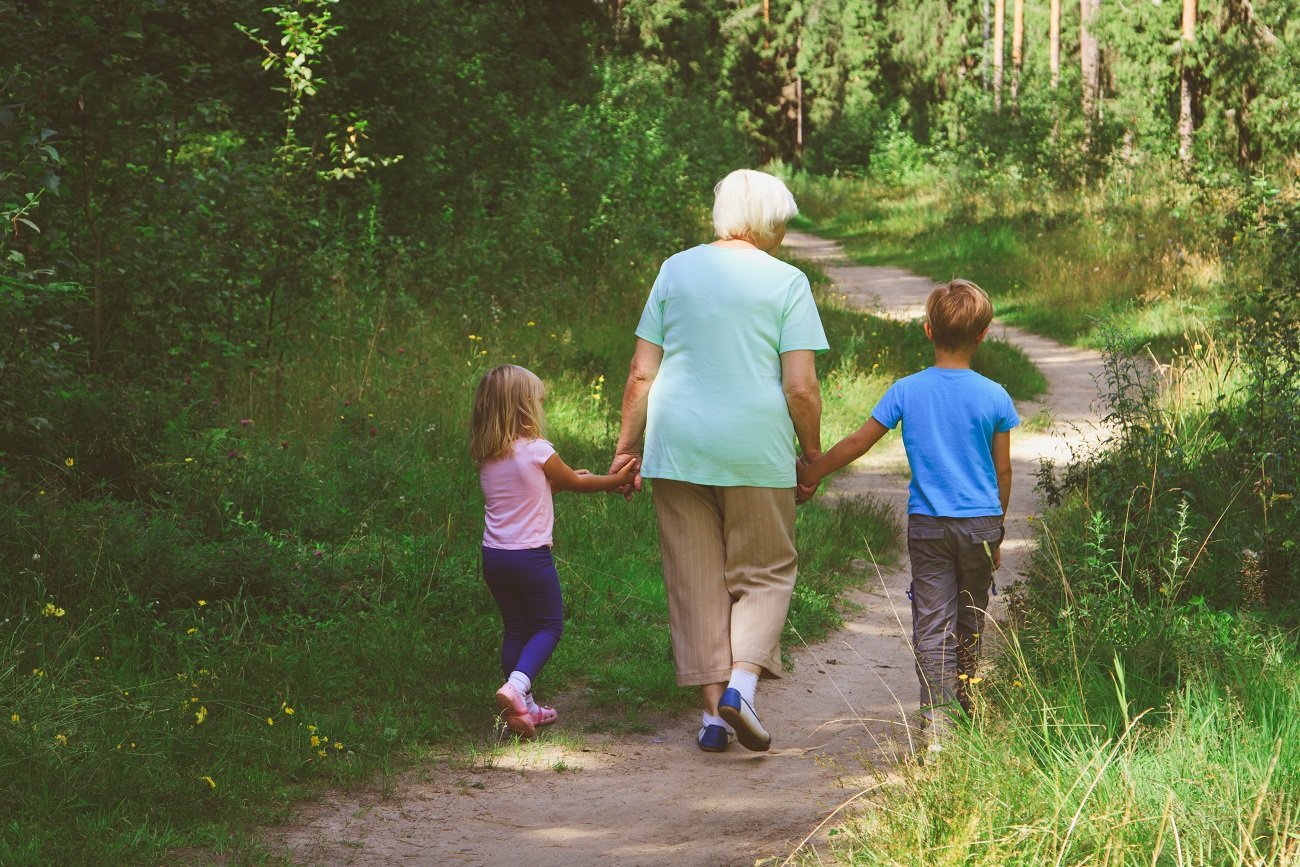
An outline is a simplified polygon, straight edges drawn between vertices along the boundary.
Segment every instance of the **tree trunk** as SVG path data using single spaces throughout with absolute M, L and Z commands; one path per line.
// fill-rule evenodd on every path
M 990 75 L 990 45 L 991 41 L 990 22 L 990 9 L 989 0 L 982 0 L 981 9 L 982 41 L 981 66 L 981 72 L 982 86 L 986 91 L 991 87 Z
M 1005 8 L 1005 0 L 994 0 L 994 33 L 993 56 L 993 87 L 995 111 L 1000 111 L 1002 100 L 1002 90 L 1004 71 Z
M 1183 53 L 1181 64 L 1179 133 L 1179 157 L 1184 165 L 1191 165 L 1194 131 L 1194 111 L 1195 91 L 1194 70 L 1188 62 L 1187 53 L 1195 39 L 1195 31 L 1197 20 L 1197 0 L 1182 0 L 1182 44 Z
M 1082 110 L 1089 143 L 1099 111 L 1100 85 L 1100 47 L 1096 37 L 1089 28 L 1100 8 L 1100 0 L 1080 0 L 1081 21 L 1080 26 L 1080 55 L 1082 86 Z
M 1060 79 L 1060 33 L 1061 11 L 1061 0 L 1051 0 L 1050 5 L 1049 40 L 1049 58 L 1050 80 L 1052 89 L 1057 89 Z
M 1010 92 L 1013 109 L 1017 104 L 1023 53 L 1024 11 L 1024 0 L 1014 0 L 1012 44 L 1012 75 Z

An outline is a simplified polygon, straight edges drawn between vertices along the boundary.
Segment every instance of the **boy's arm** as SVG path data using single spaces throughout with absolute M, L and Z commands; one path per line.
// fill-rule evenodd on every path
M 584 493 L 614 490 L 631 482 L 639 468 L 639 461 L 634 458 L 624 463 L 618 471 L 607 475 L 595 475 L 585 470 L 573 470 L 556 454 L 552 454 L 543 465 L 543 471 L 550 482 L 553 491 L 572 491 Z
M 887 428 L 873 417 L 869 417 L 867 421 L 856 431 L 847 436 L 816 460 L 798 467 L 799 481 L 801 485 L 814 485 L 827 475 L 845 466 L 864 454 L 871 448 L 888 432 Z
M 992 440 L 992 454 L 997 480 L 1000 504 L 1002 509 L 1004 523 L 1009 504 L 1012 485 L 1012 467 L 1010 455 L 1010 431 L 994 433 Z

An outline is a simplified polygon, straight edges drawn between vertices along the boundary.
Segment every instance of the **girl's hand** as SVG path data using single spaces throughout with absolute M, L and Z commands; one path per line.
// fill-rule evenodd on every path
M 634 485 L 639 491 L 640 487 L 639 469 L 640 465 L 636 458 L 632 458 L 616 469 L 611 467 L 611 475 L 618 481 L 619 487 L 615 489 L 622 492 L 625 487 Z

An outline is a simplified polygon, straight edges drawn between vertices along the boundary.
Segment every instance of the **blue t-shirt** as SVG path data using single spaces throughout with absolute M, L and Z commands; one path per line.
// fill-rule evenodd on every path
M 991 445 L 994 434 L 1011 430 L 1021 422 L 1009 395 L 1002 386 L 971 370 L 932 367 L 894 382 L 872 411 L 872 417 L 890 430 L 902 421 L 902 436 L 912 476 L 909 488 L 908 513 L 939 517 L 973 517 L 1002 515 Z
M 642 476 L 721 486 L 795 487 L 794 429 L 782 387 L 781 354 L 793 350 L 826 351 L 828 345 L 806 276 L 796 268 L 759 250 L 701 245 L 673 255 L 663 265 L 648 298 L 635 334 L 663 348 L 662 362 L 649 394 Z

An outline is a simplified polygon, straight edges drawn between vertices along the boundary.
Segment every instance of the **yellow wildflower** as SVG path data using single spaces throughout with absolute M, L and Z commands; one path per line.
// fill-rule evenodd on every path
M 973 685 L 983 681 L 983 677 L 973 677 L 969 679 L 969 683 Z
M 268 726 L 273 726 L 274 724 L 273 718 L 268 716 L 266 720 Z
M 214 789 L 218 786 L 216 782 L 211 776 L 205 775 L 199 779 L 208 783 L 211 788 Z
M 195 634 L 198 630 L 197 627 L 192 627 L 186 630 L 186 634 L 189 635 Z
M 296 711 L 291 707 L 287 706 L 287 704 L 282 704 L 282 709 L 286 715 L 293 715 Z
M 66 467 L 70 468 L 75 465 L 75 460 L 71 457 L 67 457 L 64 462 Z
M 314 733 L 317 731 L 317 726 L 309 724 L 307 728 L 309 732 Z
M 191 457 L 185 457 L 183 462 L 189 463 L 193 462 L 195 458 Z
M 10 719 L 11 723 L 17 724 L 20 723 L 21 719 L 20 715 L 17 713 L 12 713 Z
M 197 600 L 197 602 L 198 607 L 203 607 L 207 605 L 207 601 L 205 599 L 201 599 Z
M 55 737 L 55 741 L 64 746 L 68 745 L 68 739 L 66 734 L 59 733 Z
M 319 737 L 316 735 L 312 735 L 310 739 L 310 745 L 313 747 L 319 747 L 321 742 Z
M 196 719 L 196 726 L 204 723 L 208 714 L 207 706 L 200 706 L 199 710 L 195 713 Z
M 963 673 L 958 675 L 958 679 L 964 681 L 968 680 L 968 675 Z
M 529 327 L 534 327 L 536 323 L 535 322 L 535 321 L 530 320 L 525 324 Z
M 1016 678 L 1013 682 L 1013 686 L 1019 688 L 1023 688 L 1023 682 Z
M 336 750 L 340 751 L 344 749 L 344 744 L 341 742 L 335 742 L 334 746 Z
M 327 755 L 324 749 L 321 749 L 317 751 L 317 755 L 323 758 Z

